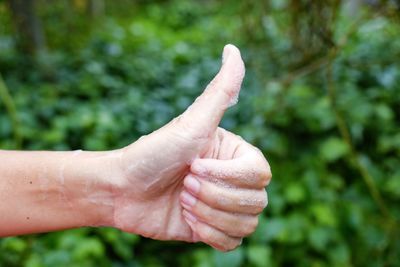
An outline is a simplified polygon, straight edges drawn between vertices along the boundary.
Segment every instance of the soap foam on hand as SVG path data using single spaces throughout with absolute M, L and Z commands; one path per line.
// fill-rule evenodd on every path
M 237 63 L 233 69 L 233 73 L 226 73 L 226 76 L 222 77 L 225 79 L 226 84 L 230 84 L 228 88 L 222 88 L 231 96 L 227 104 L 227 108 L 231 107 L 237 104 L 241 87 L 242 82 L 245 74 L 245 70 L 244 65 L 242 61 L 234 63 Z M 222 57 L 222 64 L 225 65 L 230 58 L 233 58 L 229 56 L 233 53 L 239 53 L 240 56 L 240 52 L 234 45 L 229 44 L 224 47 L 224 51 Z

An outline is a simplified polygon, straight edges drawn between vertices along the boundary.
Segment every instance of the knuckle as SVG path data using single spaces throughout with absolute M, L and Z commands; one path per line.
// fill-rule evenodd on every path
M 245 222 L 243 222 L 239 228 L 238 230 L 237 228 L 235 235 L 238 236 L 244 237 L 249 235 L 253 233 L 257 228 L 258 224 L 258 217 L 256 216 L 252 216 L 248 218 L 247 218 Z
M 228 252 L 233 250 L 238 247 L 241 243 L 241 241 L 239 240 L 233 240 L 229 242 L 221 242 L 219 248 L 220 246 L 220 250 L 224 252 Z
M 262 212 L 266 207 L 268 203 L 267 193 L 265 189 L 262 189 L 258 194 L 257 201 L 254 202 L 254 207 L 253 205 L 254 211 L 254 212 L 258 214 Z
M 261 193 L 261 197 L 260 204 L 259 209 L 260 207 L 260 212 L 266 208 L 268 204 L 268 197 L 267 192 L 264 188 Z
M 255 174 L 257 175 L 258 184 L 260 187 L 264 187 L 268 185 L 272 179 L 272 175 L 271 168 L 268 162 L 261 151 L 258 148 L 254 147 L 256 152 L 255 159 L 253 165 L 256 170 Z
M 263 192 L 264 198 L 264 202 L 263 209 L 265 209 L 268 205 L 268 194 L 266 190 L 264 188 Z
M 245 218 L 235 222 L 235 225 L 239 225 L 239 227 L 234 227 L 236 228 L 232 230 L 231 233 L 232 236 L 237 236 L 244 237 L 249 235 L 255 231 L 258 225 L 258 216 L 250 216 L 249 214 L 249 216 Z
M 257 214 L 261 213 L 266 206 L 267 204 L 266 191 L 264 188 L 256 191 L 249 192 L 246 198 L 239 198 L 237 199 L 237 203 L 235 202 L 236 206 L 240 208 L 243 212 L 253 214 Z
M 236 243 L 231 244 L 227 247 L 226 252 L 232 251 L 232 250 L 236 249 L 239 245 L 241 243 L 238 242 L 234 242 Z
M 236 239 L 232 242 L 231 243 L 230 250 L 233 250 L 242 244 L 242 239 L 240 238 L 238 239 Z
M 238 228 L 235 232 L 233 232 L 232 236 L 237 236 L 244 237 L 250 234 L 251 233 L 248 225 L 247 224 L 243 224 L 242 226 Z
M 219 250 L 222 252 L 228 252 L 232 250 L 232 248 L 230 248 L 227 244 L 223 244 L 224 243 L 220 244 L 217 244 L 216 246 L 218 249 Z
M 234 249 L 235 248 L 229 248 L 228 246 L 224 245 L 219 245 L 221 246 L 216 246 L 218 250 L 220 250 L 222 252 L 228 252 Z
M 246 231 L 246 223 L 244 219 L 243 220 L 242 215 L 233 215 L 229 220 L 225 222 L 223 228 L 220 229 L 224 231 L 229 235 L 232 236 L 240 237 L 238 236 L 244 236 Z
M 247 227 L 247 231 L 246 235 L 248 235 L 254 232 L 256 229 L 258 225 L 258 216 L 254 216 L 249 219 Z
M 261 168 L 258 173 L 259 183 L 260 187 L 266 187 L 270 182 L 272 178 L 272 174 L 269 165 L 266 166 L 268 167 Z
M 258 225 L 258 217 L 256 216 L 251 216 L 243 223 L 241 228 L 240 231 L 239 235 L 243 237 L 247 236 L 253 233 L 256 229 Z

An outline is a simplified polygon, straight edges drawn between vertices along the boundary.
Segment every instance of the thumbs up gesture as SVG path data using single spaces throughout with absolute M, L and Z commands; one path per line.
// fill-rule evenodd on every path
M 220 250 L 231 250 L 239 245 L 243 237 L 252 233 L 257 226 L 258 216 L 267 205 L 267 196 L 264 187 L 269 183 L 271 176 L 269 165 L 261 152 L 238 136 L 218 127 L 225 110 L 236 102 L 244 75 L 245 69 L 239 50 L 234 45 L 227 45 L 224 49 L 221 69 L 205 90 L 186 111 L 163 127 L 120 150 L 117 163 L 118 169 L 114 191 L 114 226 L 123 230 L 159 240 L 181 240 L 191 242 L 202 241 Z

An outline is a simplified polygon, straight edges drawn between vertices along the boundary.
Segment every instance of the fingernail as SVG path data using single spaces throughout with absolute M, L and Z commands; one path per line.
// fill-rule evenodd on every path
M 197 218 L 192 214 L 189 212 L 185 210 L 184 209 L 182 213 L 183 215 L 188 221 L 192 223 L 196 223 L 197 222 Z
M 222 60 L 222 64 L 224 64 L 227 60 L 230 54 L 230 48 L 229 50 L 228 46 L 225 46 L 223 51 Z
M 189 193 L 185 191 L 184 190 L 181 194 L 181 200 L 182 202 L 190 207 L 195 205 L 197 201 L 195 197 L 194 197 Z
M 184 182 L 184 186 L 191 192 L 195 194 L 197 194 L 200 190 L 200 182 L 195 178 L 191 175 L 189 175 L 185 178 Z

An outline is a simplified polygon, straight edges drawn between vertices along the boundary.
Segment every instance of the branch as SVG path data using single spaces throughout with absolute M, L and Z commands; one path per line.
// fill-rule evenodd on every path
M 392 222 L 394 221 L 376 185 L 372 176 L 366 167 L 361 162 L 359 153 L 356 149 L 353 143 L 349 129 L 343 116 L 338 109 L 336 105 L 336 91 L 333 82 L 331 64 L 348 43 L 351 36 L 357 31 L 359 27 L 364 21 L 368 14 L 369 13 L 364 13 L 363 15 L 357 18 L 347 31 L 327 53 L 326 55 L 288 74 L 282 78 L 274 81 L 283 84 L 283 89 L 280 95 L 283 97 L 284 93 L 290 86 L 293 81 L 299 78 L 310 74 L 326 66 L 327 66 L 327 71 L 328 77 L 327 86 L 328 93 L 335 116 L 338 129 L 341 136 L 349 148 L 350 154 L 350 160 L 360 174 L 364 182 L 367 186 L 370 194 L 377 205 L 381 213 Z M 373 16 L 379 16 L 380 12 L 378 12 Z
M 282 90 L 287 90 L 292 82 L 297 79 L 308 75 L 324 67 L 340 54 L 341 50 L 346 46 L 348 42 L 350 37 L 357 31 L 359 27 L 367 16 L 367 14 L 364 14 L 356 19 L 347 31 L 327 53 L 322 57 L 308 64 L 285 75 L 284 77 L 274 80 L 274 82 L 281 83 L 284 85 Z M 380 14 L 379 12 L 374 16 L 378 16 Z
M 7 112 L 11 120 L 13 130 L 14 134 L 15 147 L 18 149 L 21 148 L 22 142 L 22 137 L 20 129 L 20 124 L 16 108 L 12 97 L 3 79 L 1 73 L 0 75 L 0 99 L 4 104 Z
M 345 120 L 342 114 L 339 110 L 337 106 L 336 99 L 336 89 L 334 85 L 332 74 L 332 63 L 329 63 L 327 70 L 327 88 L 328 94 L 332 107 L 335 117 L 338 129 L 340 134 L 342 138 L 345 142 L 349 149 L 350 155 L 350 160 L 358 171 L 363 179 L 368 188 L 370 194 L 375 202 L 379 208 L 380 212 L 387 218 L 392 219 L 388 209 L 376 185 L 372 176 L 362 162 L 361 162 L 359 153 L 356 149 L 351 137 L 351 135 Z

